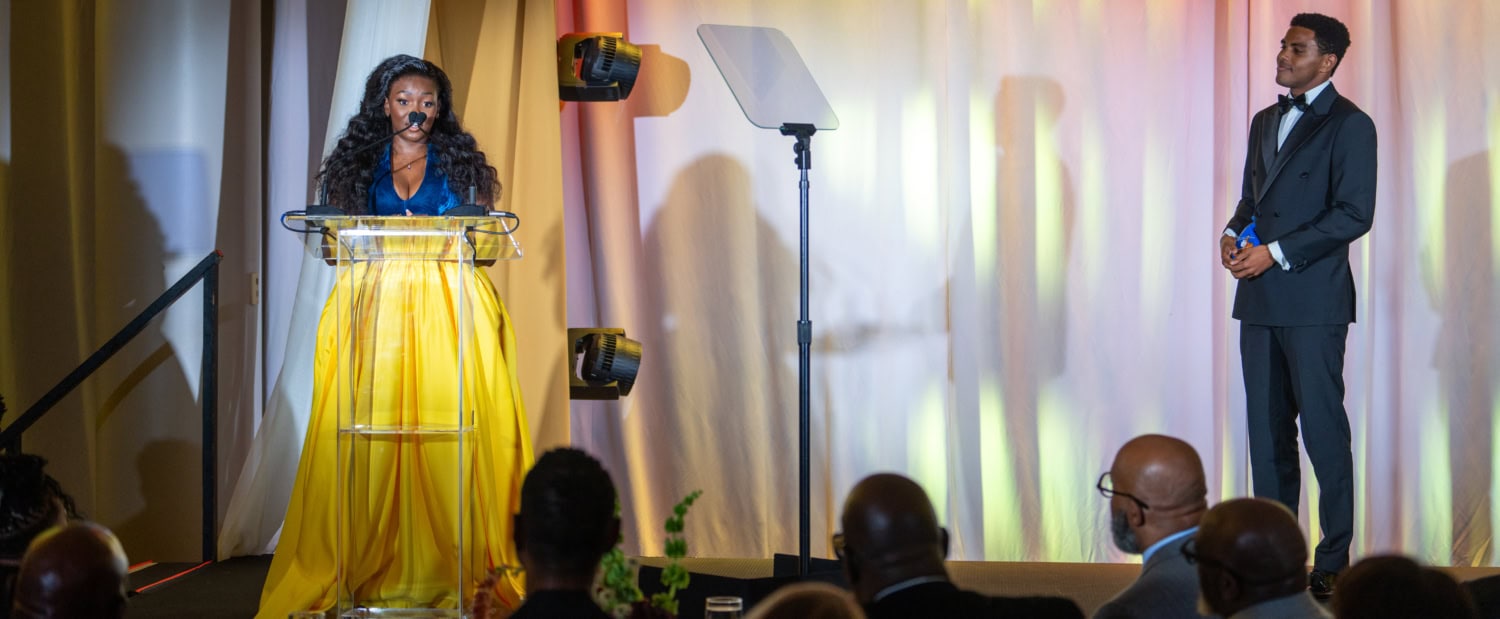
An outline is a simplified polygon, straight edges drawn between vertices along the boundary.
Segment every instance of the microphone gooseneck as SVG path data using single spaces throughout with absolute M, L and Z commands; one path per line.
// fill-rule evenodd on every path
M 419 126 L 427 120 L 427 114 L 413 111 L 409 113 L 407 117 L 409 125 L 380 139 L 361 146 L 343 155 L 334 161 L 342 161 L 373 148 L 387 143 L 393 138 L 413 126 Z M 327 196 L 326 179 L 322 179 L 319 183 L 317 199 L 319 203 L 315 206 L 323 210 L 336 207 L 330 207 L 326 204 Z

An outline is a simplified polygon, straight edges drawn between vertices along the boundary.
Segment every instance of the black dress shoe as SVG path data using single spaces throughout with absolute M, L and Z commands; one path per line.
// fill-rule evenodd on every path
M 1325 601 L 1331 598 L 1335 587 L 1336 573 L 1314 569 L 1309 575 L 1309 592 L 1317 599 L 1321 601 Z

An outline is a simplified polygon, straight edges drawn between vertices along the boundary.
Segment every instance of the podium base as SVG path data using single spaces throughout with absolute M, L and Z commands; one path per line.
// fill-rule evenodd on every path
M 372 619 L 376 618 L 395 619 L 442 618 L 463 619 L 468 616 L 459 609 L 424 609 L 404 608 L 392 609 L 362 608 L 345 612 L 338 616 L 342 619 Z

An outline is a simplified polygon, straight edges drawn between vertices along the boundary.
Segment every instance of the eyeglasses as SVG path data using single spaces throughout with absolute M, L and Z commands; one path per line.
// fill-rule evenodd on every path
M 1268 578 L 1250 579 L 1229 567 L 1221 561 L 1204 555 L 1198 552 L 1196 546 L 1196 539 L 1190 539 L 1181 546 L 1181 552 L 1187 562 L 1191 565 L 1202 564 L 1223 571 L 1242 583 L 1249 585 L 1261 585 L 1281 582 L 1281 581 L 1300 576 L 1300 571 Z
M 1149 510 L 1150 508 L 1144 501 L 1128 493 L 1113 489 L 1110 477 L 1110 472 L 1106 471 L 1100 477 L 1096 485 L 1097 489 L 1104 498 L 1111 498 L 1117 495 L 1125 497 L 1133 501 L 1143 510 Z M 1106 486 L 1106 479 L 1110 479 L 1110 484 Z
M 1240 574 L 1220 561 L 1203 555 L 1196 550 L 1196 539 L 1190 539 L 1181 546 L 1181 552 L 1187 562 L 1191 565 L 1202 564 L 1222 571 L 1229 574 L 1237 580 L 1249 583 Z
M 1190 539 L 1183 544 L 1180 550 L 1186 561 L 1191 565 L 1202 563 L 1206 565 L 1227 569 L 1221 562 L 1202 555 L 1196 550 L 1196 539 Z

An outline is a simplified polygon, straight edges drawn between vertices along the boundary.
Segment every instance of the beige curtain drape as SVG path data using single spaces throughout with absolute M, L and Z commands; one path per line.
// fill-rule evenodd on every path
M 567 378 L 564 241 L 562 225 L 562 176 L 558 121 L 553 1 L 547 0 L 434 0 L 429 25 L 425 57 L 443 67 L 454 84 L 454 104 L 467 129 L 473 133 L 492 164 L 500 171 L 502 195 L 499 207 L 521 216 L 522 261 L 494 265 L 489 271 L 514 323 L 520 362 L 519 375 L 536 453 L 569 442 Z
M 260 266 L 261 150 L 260 3 L 250 0 L 134 2 L 72 1 L 8 3 L 10 34 L 7 38 L 11 160 L 4 194 L 0 302 L 6 319 L 0 327 L 0 386 L 14 415 L 28 407 L 209 252 L 222 250 L 219 328 L 219 469 L 226 472 L 245 455 L 241 437 L 256 413 L 260 307 L 252 304 L 251 276 Z M 199 411 L 202 294 L 197 286 L 25 435 L 25 449 L 49 458 L 51 470 L 88 516 L 115 529 L 131 556 L 180 560 L 199 556 L 201 428 Z M 219 496 L 228 495 L 231 476 L 218 477 Z

